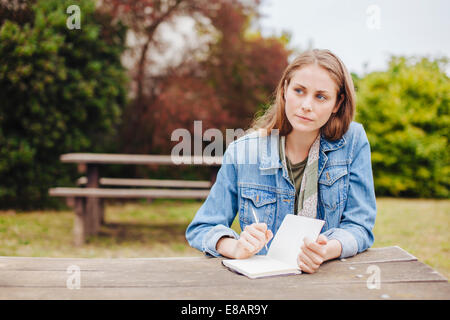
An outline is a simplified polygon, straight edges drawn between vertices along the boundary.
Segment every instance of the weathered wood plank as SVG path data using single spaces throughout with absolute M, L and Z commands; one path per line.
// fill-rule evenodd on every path
M 146 267 L 148 262 L 164 263 L 174 261 L 189 261 L 193 260 L 197 263 L 202 263 L 201 266 L 205 268 L 216 268 L 216 264 L 221 265 L 220 259 L 208 259 L 201 255 L 194 257 L 134 258 L 117 258 L 113 259 L 105 258 L 59 258 L 37 257 L 4 257 L 0 256 L 0 270 L 18 270 L 19 267 L 22 270 L 64 270 L 68 265 L 78 263 L 82 268 L 92 270 L 98 270 L 104 265 L 108 265 L 109 268 L 123 265 L 134 266 L 142 266 Z M 396 262 L 405 261 L 415 261 L 418 259 L 398 246 L 391 246 L 380 248 L 371 248 L 353 257 L 343 260 L 334 260 L 340 262 L 345 265 L 355 263 L 380 263 L 388 261 Z M 210 261 L 216 261 L 211 264 Z M 25 263 L 31 261 L 33 263 Z
M 170 189 L 125 189 L 103 188 L 76 188 L 58 187 L 49 189 L 49 196 L 67 197 L 110 198 L 156 198 L 195 199 L 202 199 L 206 198 L 211 190 L 188 190 L 176 189 L 178 190 Z
M 392 247 L 375 248 L 371 248 L 355 256 L 350 259 L 340 259 L 341 262 L 352 264 L 353 263 L 379 263 L 397 261 L 414 261 L 418 259 L 411 254 L 404 250 L 398 246 L 390 246 Z
M 87 270 L 75 263 L 80 269 L 82 281 L 86 287 L 153 287 L 182 286 L 187 282 L 194 283 L 199 286 L 209 286 L 218 290 L 222 287 L 237 287 L 251 285 L 258 287 L 264 287 L 268 285 L 273 288 L 282 288 L 288 285 L 301 288 L 306 284 L 322 285 L 331 287 L 345 283 L 361 283 L 366 284 L 371 274 L 367 272 L 367 264 L 355 264 L 351 268 L 337 261 L 324 264 L 316 274 L 304 274 L 296 276 L 269 278 L 265 279 L 251 280 L 245 277 L 231 272 L 221 265 L 217 265 L 217 261 L 208 261 L 210 266 L 206 267 L 203 262 L 196 261 L 148 262 L 144 265 L 138 266 L 128 263 L 117 266 L 114 271 L 106 264 L 101 266 L 96 270 Z M 380 283 L 421 282 L 448 282 L 443 277 L 428 266 L 418 261 L 410 262 L 386 262 L 377 266 L 380 271 Z M 1 270 L 0 286 L 12 286 L 25 287 L 29 286 L 48 287 L 64 287 L 68 276 L 67 268 L 72 265 L 67 265 L 63 270 Z
M 187 180 L 151 179 L 135 179 L 113 178 L 105 178 L 99 178 L 99 184 L 105 186 L 119 186 L 152 187 L 158 187 L 181 188 L 211 188 L 211 182 L 205 180 L 195 181 Z M 80 177 L 77 181 L 77 185 L 84 185 L 88 182 L 86 177 Z
M 277 277 L 253 280 L 229 271 L 221 263 L 221 259 L 201 257 L 173 258 L 107 259 L 47 258 L 0 257 L 0 299 L 162 299 L 359 299 L 380 299 L 387 297 L 394 299 L 450 299 L 450 286 L 445 278 L 428 266 L 414 259 L 402 249 L 397 247 L 388 248 L 370 249 L 366 252 L 345 261 L 335 260 L 325 263 L 316 274 L 303 274 L 295 276 Z M 66 269 L 73 264 L 80 268 L 81 290 L 71 290 L 66 287 L 66 282 L 69 276 Z M 380 289 L 368 289 L 367 282 L 370 275 L 366 269 L 374 264 L 380 271 Z M 392 261 L 382 257 L 383 251 Z
M 207 272 L 223 272 L 228 274 L 227 269 L 222 264 L 220 259 L 210 259 L 203 257 L 155 258 L 123 259 L 91 259 L 69 258 L 37 258 L 15 257 L 0 257 L 0 271 L 65 271 L 68 266 L 75 264 L 79 266 L 82 270 L 91 271 L 118 272 L 127 272 L 127 270 L 133 270 L 133 272 L 146 272 L 151 269 L 153 273 L 158 272 L 182 272 L 187 273 L 192 272 L 197 273 L 198 269 Z M 369 260 L 372 264 L 379 265 L 381 269 L 402 266 L 398 276 L 409 275 L 406 271 L 406 266 L 411 265 L 415 267 L 420 266 L 417 270 L 423 271 L 423 267 L 428 267 L 415 259 L 411 260 L 409 256 L 404 254 L 404 251 L 398 247 L 388 247 L 378 249 L 370 249 L 363 253 L 348 259 L 344 262 L 340 260 L 334 260 L 325 263 L 314 276 L 314 281 L 319 281 L 322 279 L 329 281 L 326 277 L 331 276 L 337 280 L 339 278 L 332 273 L 342 274 L 345 278 L 349 275 L 365 274 L 368 266 Z M 390 262 L 380 257 L 383 252 L 390 256 Z M 414 262 L 417 264 L 399 264 L 403 262 Z M 440 279 L 433 276 L 426 279 L 431 280 Z M 391 263 L 385 267 L 383 263 Z M 433 271 L 431 268 L 426 271 Z M 387 277 L 382 280 L 386 281 Z
M 61 162 L 70 163 L 80 163 L 115 164 L 157 165 L 189 165 L 193 164 L 195 165 L 218 166 L 222 164 L 223 157 L 197 156 L 185 156 L 157 155 L 120 154 L 83 153 L 62 154 L 60 157 Z
M 72 258 L 58 258 L 36 257 L 8 257 L 0 256 L 0 271 L 7 270 L 38 271 L 62 271 L 66 270 L 68 266 L 76 264 L 83 270 L 96 271 L 100 271 L 105 269 L 115 271 L 119 271 L 133 266 L 133 270 L 147 269 L 149 264 L 155 263 L 157 264 L 168 265 L 182 269 L 182 263 L 171 263 L 174 262 L 181 262 L 188 263 L 191 261 L 196 261 L 204 267 L 215 269 L 216 267 L 208 262 L 211 260 L 203 256 L 191 257 L 175 257 L 153 258 Z
M 306 285 L 300 288 L 288 286 L 284 288 L 256 287 L 252 285 L 239 287 L 223 287 L 219 290 L 206 286 L 196 286 L 195 284 L 176 287 L 115 287 L 95 288 L 83 287 L 83 282 L 80 289 L 29 287 L 0 287 L 0 299 L 54 299 L 58 300 L 67 299 L 123 299 L 146 300 L 153 299 L 176 300 L 194 299 L 209 300 L 295 300 L 320 299 L 409 299 L 435 299 L 448 300 L 450 296 L 450 288 L 447 283 L 439 282 L 429 283 L 409 283 L 383 284 L 379 290 L 375 289 L 369 290 L 363 283 L 346 283 L 331 287 L 325 287 L 321 285 Z

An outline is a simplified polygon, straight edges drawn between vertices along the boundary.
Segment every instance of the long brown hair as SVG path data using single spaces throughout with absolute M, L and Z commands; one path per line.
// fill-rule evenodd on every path
M 285 82 L 288 86 L 295 71 L 307 65 L 316 64 L 328 71 L 331 78 L 336 82 L 338 88 L 336 103 L 340 105 L 336 113 L 332 113 L 326 124 L 321 128 L 321 132 L 324 137 L 329 140 L 338 140 L 344 135 L 353 119 L 355 111 L 355 93 L 353 81 L 343 62 L 334 54 L 328 50 L 313 49 L 309 51 L 304 52 L 294 59 L 286 68 L 279 82 L 274 94 L 274 101 L 263 115 L 255 119 L 251 126 L 251 130 L 265 131 L 265 134 L 270 134 L 273 129 L 278 129 L 280 135 L 287 135 L 292 131 L 292 127 L 287 118 L 285 112 L 285 101 L 284 94 Z

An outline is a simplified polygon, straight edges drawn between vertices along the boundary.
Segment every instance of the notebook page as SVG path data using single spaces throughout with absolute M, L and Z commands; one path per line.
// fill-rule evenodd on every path
M 223 260 L 222 263 L 227 267 L 234 271 L 242 274 L 252 279 L 271 276 L 281 275 L 296 274 L 300 274 L 301 272 L 298 268 L 294 268 L 291 266 L 281 261 L 275 260 L 269 257 L 265 256 L 253 256 L 253 257 L 246 259 Z
M 282 261 L 290 265 L 297 267 L 297 257 L 300 250 L 300 247 L 303 243 L 303 238 L 306 237 L 316 240 L 319 235 L 324 223 L 324 220 L 315 219 L 291 214 L 285 215 L 285 217 L 270 246 L 267 256 L 273 259 Z
M 249 274 L 253 274 L 257 275 L 258 274 L 282 270 L 289 268 L 290 266 L 285 263 L 281 261 L 278 261 L 266 256 L 261 256 L 255 255 L 250 258 L 246 259 L 242 259 L 224 260 L 224 265 L 234 267 L 239 270 L 244 271 Z

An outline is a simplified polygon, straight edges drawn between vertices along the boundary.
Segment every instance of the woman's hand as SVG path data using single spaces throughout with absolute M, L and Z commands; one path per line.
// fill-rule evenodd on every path
M 216 246 L 217 251 L 222 255 L 230 258 L 239 259 L 246 259 L 258 253 L 273 237 L 272 231 L 267 229 L 267 224 L 263 223 L 255 223 L 245 227 L 244 231 L 242 231 L 238 240 L 231 238 L 221 238 L 218 242 Z
M 246 226 L 243 232 L 241 232 L 240 237 L 237 241 L 234 254 L 235 258 L 240 259 L 245 259 L 251 257 L 257 253 L 272 239 L 273 235 L 272 231 L 267 229 L 267 224 L 263 223 L 254 224 Z
M 308 238 L 305 238 L 299 254 L 297 260 L 297 262 L 301 270 L 307 273 L 312 273 L 316 272 L 321 264 L 326 261 L 332 259 L 339 257 L 341 253 L 342 248 L 340 242 L 337 240 L 332 240 L 328 241 L 327 237 L 323 235 L 319 235 L 319 236 L 315 242 Z

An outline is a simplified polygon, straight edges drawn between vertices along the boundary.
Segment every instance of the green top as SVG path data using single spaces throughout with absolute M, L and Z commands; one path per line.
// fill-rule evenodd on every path
M 298 201 L 300 190 L 303 175 L 308 159 L 308 157 L 304 160 L 298 163 L 293 164 L 285 154 L 284 149 L 285 151 L 285 146 L 282 145 L 285 139 L 281 139 L 280 135 L 279 142 L 279 153 L 280 159 L 285 159 L 286 164 L 288 173 L 292 183 L 294 184 L 296 191 L 294 209 L 295 207 L 294 213 L 297 214 L 298 208 Z

